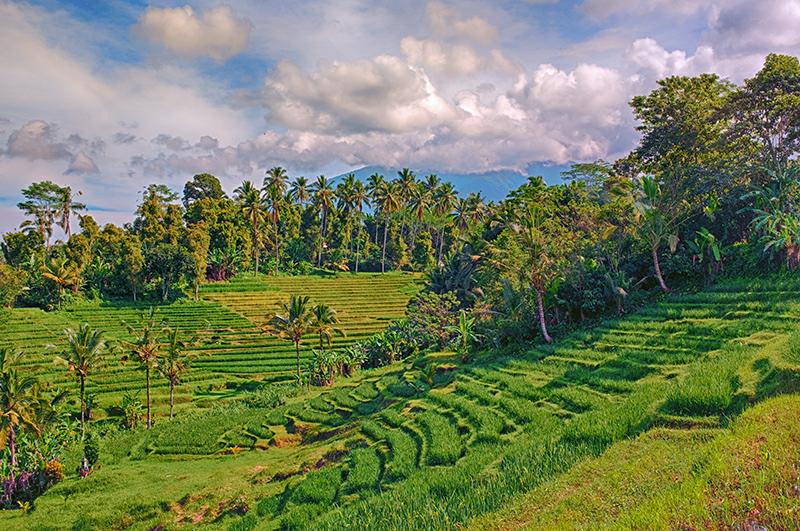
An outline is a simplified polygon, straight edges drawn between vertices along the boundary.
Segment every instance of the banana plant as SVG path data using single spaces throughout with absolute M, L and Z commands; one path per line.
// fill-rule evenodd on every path
M 694 239 L 687 241 L 687 245 L 692 255 L 692 262 L 698 264 L 705 264 L 706 274 L 708 278 L 710 278 L 722 271 L 724 251 L 722 246 L 718 239 L 707 228 L 703 227 L 695 233 Z

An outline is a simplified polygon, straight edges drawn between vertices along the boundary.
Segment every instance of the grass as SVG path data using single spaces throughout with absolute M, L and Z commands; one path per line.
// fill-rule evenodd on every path
M 100 467 L 87 481 L 71 476 L 39 499 L 30 515 L 0 514 L 0 527 L 41 528 L 56 520 L 68 527 L 87 519 L 98 527 L 170 527 L 189 522 L 215 528 L 407 529 L 489 525 L 496 519 L 511 526 L 549 522 L 567 524 L 573 516 L 579 527 L 605 522 L 640 528 L 708 527 L 705 522 L 737 521 L 748 504 L 770 514 L 767 520 L 778 529 L 792 523 L 786 486 L 754 473 L 746 479 L 757 493 L 783 496 L 780 501 L 750 501 L 732 478 L 715 484 L 725 471 L 750 463 L 751 456 L 725 464 L 709 455 L 734 456 L 754 412 L 776 394 L 800 392 L 800 335 L 792 334 L 800 320 L 800 306 L 795 301 L 800 282 L 770 278 L 760 283 L 745 281 L 725 283 L 707 292 L 673 297 L 640 312 L 567 337 L 553 346 L 535 347 L 516 357 L 479 354 L 471 364 L 460 364 L 452 354 L 438 353 L 338 380 L 332 387 L 311 389 L 274 408 L 211 408 L 159 423 L 152 432 L 123 433 L 104 439 Z M 775 413 L 776 422 L 763 429 L 782 444 L 773 448 L 771 439 L 761 444 L 778 462 L 777 477 L 791 467 L 787 457 L 800 443 L 782 430 L 781 420 L 798 427 L 793 417 Z M 456 370 L 429 389 L 418 384 L 419 365 L 455 363 Z M 692 513 L 679 503 L 685 492 L 671 487 L 685 482 L 689 500 L 717 511 Z M 719 507 L 699 496 L 717 489 L 728 489 L 729 507 Z M 278 296 L 279 291 L 252 289 L 259 296 Z M 251 507 L 245 516 L 233 509 L 242 502 Z M 220 391 L 221 397 L 242 393 L 236 388 Z

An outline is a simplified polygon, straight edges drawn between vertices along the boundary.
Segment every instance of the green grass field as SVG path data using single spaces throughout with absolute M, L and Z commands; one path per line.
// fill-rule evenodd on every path
M 158 306 L 158 315 L 168 326 L 180 328 L 185 339 L 196 338 L 198 343 L 193 348 L 198 356 L 177 391 L 175 398 L 178 410 L 197 405 L 208 406 L 221 397 L 232 396 L 253 379 L 274 381 L 291 380 L 295 366 L 294 346 L 264 331 L 263 324 L 279 310 L 278 302 L 287 299 L 290 294 L 307 294 L 315 302 L 326 302 L 338 311 L 345 337 L 336 337 L 334 346 L 342 346 L 382 330 L 393 320 L 403 315 L 408 301 L 420 288 L 420 276 L 411 274 L 393 273 L 388 275 L 366 274 L 343 274 L 326 276 L 286 277 L 244 276 L 227 283 L 208 284 L 203 287 L 200 301 L 181 299 L 171 304 Z M 136 326 L 141 313 L 149 304 L 124 302 L 88 302 L 75 305 L 58 312 L 46 313 L 37 309 L 14 309 L 7 323 L 0 330 L 0 346 L 15 346 L 27 354 L 25 364 L 38 375 L 65 388 L 75 385 L 63 369 L 52 363 L 64 339 L 64 329 L 85 322 L 105 331 L 111 340 L 130 340 L 125 323 Z M 143 374 L 133 365 L 122 366 L 119 361 L 122 352 L 108 356 L 105 365 L 88 381 L 87 392 L 96 394 L 100 406 L 105 408 L 118 404 L 124 392 L 135 392 L 143 389 Z M 154 406 L 160 414 L 167 410 L 167 385 L 165 380 L 154 377 Z M 302 349 L 303 360 L 307 359 L 317 338 L 309 336 Z
M 764 521 L 783 529 L 800 525 L 796 500 L 798 431 L 797 396 L 774 399 L 774 395 L 800 393 L 800 282 L 777 277 L 762 281 L 727 281 L 705 292 L 671 297 L 644 310 L 515 356 L 486 352 L 465 366 L 449 353 L 433 354 L 340 380 L 330 388 L 310 389 L 274 410 L 226 404 L 159 422 L 152 431 L 124 432 L 104 442 L 100 467 L 86 480 L 70 477 L 39 498 L 31 514 L 0 514 L 0 526 L 12 528 L 148 528 L 190 523 L 216 529 L 394 529 L 539 526 L 546 521 L 554 527 L 695 528 L 716 520 L 732 526 Z M 207 302 L 181 304 L 190 314 L 195 305 L 214 305 L 232 319 L 255 319 L 289 288 L 265 289 L 259 284 L 245 282 L 203 292 Z M 311 294 L 342 301 L 339 281 L 299 281 Z M 422 383 L 422 370 L 431 363 L 438 368 L 432 388 Z M 721 508 L 712 493 L 726 487 L 730 501 Z M 360 323 L 356 305 L 341 317 Z M 731 477 L 740 470 L 753 471 L 737 484 Z M 754 447 L 759 432 L 775 438 Z M 46 316 L 48 320 L 67 319 L 63 313 Z M 772 503 L 763 500 L 774 492 L 781 493 Z M 764 466 L 753 464 L 751 450 Z M 66 466 L 78 466 L 76 454 Z

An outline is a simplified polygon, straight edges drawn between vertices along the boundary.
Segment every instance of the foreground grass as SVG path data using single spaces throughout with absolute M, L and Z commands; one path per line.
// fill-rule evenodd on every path
M 560 478 L 530 492 L 499 513 L 492 513 L 470 523 L 476 529 L 561 529 L 565 528 L 682 529 L 736 528 L 743 529 L 797 529 L 800 525 L 800 494 L 797 489 L 800 463 L 800 396 L 792 395 L 769 399 L 748 410 L 726 430 L 684 430 L 655 428 L 632 440 L 615 444 L 600 457 L 581 463 Z

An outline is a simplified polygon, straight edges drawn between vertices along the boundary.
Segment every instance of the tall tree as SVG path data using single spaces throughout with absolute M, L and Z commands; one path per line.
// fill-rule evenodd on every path
M 302 341 L 303 335 L 307 333 L 311 325 L 312 317 L 309 305 L 309 296 L 303 296 L 291 295 L 289 301 L 280 304 L 283 313 L 275 315 L 270 321 L 270 326 L 280 337 L 290 341 L 294 344 L 296 353 L 297 382 L 299 386 L 302 380 L 300 362 L 300 345 Z
M 206 274 L 208 266 L 208 257 L 211 240 L 210 235 L 205 223 L 199 223 L 191 226 L 187 232 L 186 241 L 186 245 L 191 261 L 189 276 L 191 280 L 195 300 L 199 300 L 199 287 L 206 279 Z
M 301 206 L 305 206 L 305 203 L 310 199 L 310 186 L 306 177 L 301 176 L 294 179 L 289 190 L 289 196 L 293 201 L 297 201 Z
M 262 225 L 266 218 L 266 207 L 262 192 L 249 181 L 244 181 L 241 186 L 236 189 L 234 193 L 237 201 L 250 227 L 254 268 L 254 274 L 259 273 L 259 260 L 262 243 L 261 236 Z
M 367 180 L 367 190 L 372 201 L 373 205 L 377 206 L 379 196 L 386 182 L 384 176 L 374 172 Z M 374 242 L 376 246 L 378 243 L 378 224 L 376 221 L 374 232 Z
M 174 415 L 174 392 L 175 388 L 180 382 L 181 377 L 190 367 L 191 360 L 195 358 L 195 354 L 188 352 L 188 344 L 180 338 L 179 332 L 178 328 L 168 328 L 166 331 L 166 344 L 163 355 L 160 357 L 157 368 L 161 375 L 168 380 L 169 388 L 169 415 L 171 420 Z
M 275 254 L 275 275 L 279 273 L 280 253 L 280 216 L 286 191 L 288 177 L 285 169 L 281 167 L 274 167 L 267 171 L 263 184 L 265 195 L 269 203 L 269 216 L 273 227 Z
M 206 173 L 194 175 L 191 181 L 186 182 L 183 192 L 183 206 L 188 210 L 191 204 L 196 201 L 203 199 L 209 199 L 218 200 L 223 199 L 225 195 L 220 182 L 216 176 Z
M 131 341 L 126 341 L 125 346 L 127 351 L 122 357 L 123 362 L 134 360 L 145 372 L 146 394 L 147 430 L 152 427 L 151 398 L 151 373 L 159 367 L 159 354 L 162 347 L 159 338 L 165 328 L 163 320 L 158 319 L 156 308 L 152 307 L 140 314 L 139 323 L 135 326 L 126 323 L 127 332 L 135 338 Z
M 311 187 L 314 199 L 320 211 L 320 230 L 322 241 L 319 249 L 318 260 L 318 266 L 322 266 L 322 259 L 323 251 L 327 243 L 327 224 L 328 214 L 334 206 L 334 191 L 329 180 L 323 175 L 319 175 Z
M 45 242 L 46 249 L 49 249 L 53 232 L 53 226 L 56 216 L 60 212 L 64 193 L 64 189 L 51 181 L 43 181 L 34 183 L 22 190 L 22 194 L 26 200 L 17 204 L 25 215 L 33 218 L 22 223 L 23 228 L 29 227 L 35 229 L 42 237 Z
M 319 345 L 320 351 L 324 351 L 324 344 L 331 345 L 334 333 L 341 336 L 345 335 L 344 330 L 337 326 L 339 321 L 336 311 L 326 304 L 321 303 L 313 306 L 311 313 L 312 315 L 310 330 L 319 336 Z
M 40 402 L 37 391 L 38 383 L 36 379 L 19 373 L 20 358 L 22 354 L 18 351 L 3 347 L 0 351 L 0 449 L 8 448 L 10 455 L 10 466 L 12 475 L 17 465 L 16 441 L 20 429 L 26 428 L 36 433 L 40 431 L 41 427 L 37 421 L 38 411 Z
M 58 225 L 61 227 L 65 234 L 67 239 L 69 239 L 71 235 L 71 216 L 86 209 L 86 205 L 75 201 L 71 187 L 68 186 L 61 188 L 60 193 L 58 220 Z M 76 195 L 82 195 L 79 190 Z
M 396 182 L 384 182 L 382 186 L 375 191 L 373 196 L 376 204 L 384 221 L 383 242 L 382 247 L 381 272 L 385 274 L 385 264 L 387 240 L 390 219 L 392 215 L 398 211 L 401 207 L 402 202 L 399 190 Z
M 86 405 L 85 386 L 88 376 L 103 364 L 103 355 L 109 350 L 103 331 L 92 329 L 88 323 L 83 323 L 75 330 L 70 328 L 65 330 L 66 340 L 66 345 L 60 356 L 56 356 L 56 362 L 67 366 L 69 373 L 75 377 L 79 386 L 79 396 L 81 411 L 81 440 L 85 437 Z

